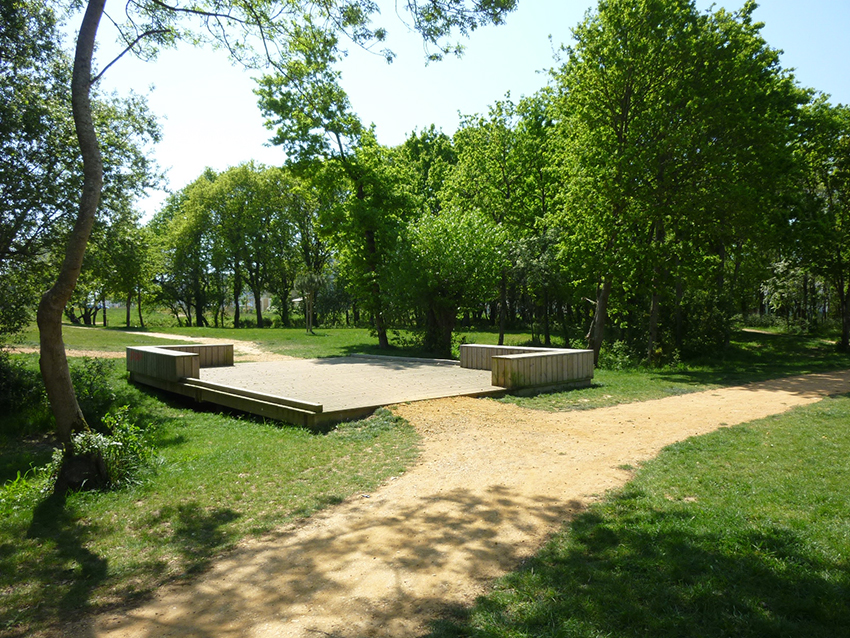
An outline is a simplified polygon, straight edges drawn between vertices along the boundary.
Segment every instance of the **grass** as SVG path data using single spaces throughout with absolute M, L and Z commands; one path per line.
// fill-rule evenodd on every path
M 385 351 L 378 348 L 377 339 L 368 328 L 317 328 L 313 334 L 307 334 L 303 328 L 239 328 L 183 327 L 171 326 L 150 331 L 174 335 L 175 339 L 182 337 L 204 337 L 234 340 L 250 341 L 271 352 L 304 358 L 319 358 L 343 356 L 358 354 L 376 354 L 396 356 L 428 357 L 429 353 L 414 345 L 411 332 L 404 330 L 391 332 L 391 348 Z M 456 342 L 496 344 L 498 340 L 498 331 L 463 330 L 456 332 Z M 530 340 L 530 333 L 518 330 L 507 333 L 505 342 L 509 345 L 527 344 Z M 124 330 L 120 328 L 108 328 L 105 332 L 121 334 Z M 135 336 L 123 336 L 123 344 L 130 345 L 128 339 L 136 340 Z M 75 335 L 69 335 L 67 339 L 73 339 Z
M 23 463 L 41 463 L 37 445 L 50 452 L 47 440 L 7 442 L 0 447 L 0 465 L 6 476 L 0 492 L 0 629 L 10 636 L 57 635 L 59 622 L 91 611 L 131 602 L 147 595 L 165 583 L 204 571 L 214 557 L 221 555 L 242 538 L 259 536 L 278 526 L 357 493 L 371 491 L 384 480 L 402 473 L 417 454 L 417 437 L 412 428 L 385 412 L 363 421 L 345 425 L 326 435 L 215 413 L 197 412 L 181 402 L 169 402 L 125 384 L 117 371 L 115 404 L 130 403 L 135 421 L 145 427 L 158 455 L 154 473 L 136 487 L 105 493 L 71 493 L 65 500 L 44 495 L 45 475 Z
M 436 623 L 432 636 L 576 638 L 660 636 L 665 637 L 829 637 L 850 635 L 850 429 L 850 397 L 844 396 L 672 445 L 640 469 L 628 485 L 578 516 L 519 571 L 500 580 L 489 595 L 479 601 L 462 621 Z
M 109 328 L 77 326 L 66 324 L 63 327 L 63 339 L 70 356 L 75 356 L 73 351 L 94 351 L 123 352 L 128 345 L 171 345 L 181 343 L 189 343 L 184 339 L 180 339 L 178 335 L 173 339 L 166 339 L 138 334 L 128 335 L 125 330 Z M 20 340 L 15 345 L 33 348 L 39 348 L 39 336 L 37 328 L 34 324 L 22 333 Z

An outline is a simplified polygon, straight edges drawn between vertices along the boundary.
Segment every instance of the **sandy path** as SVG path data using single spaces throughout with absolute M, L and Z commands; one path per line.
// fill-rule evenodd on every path
M 620 467 L 650 459 L 669 443 L 818 401 L 826 395 L 850 391 L 850 370 L 716 390 L 582 412 L 544 413 L 484 400 L 453 398 L 396 406 L 395 411 L 410 421 L 423 435 L 421 460 L 415 467 L 369 496 L 361 495 L 272 536 L 244 543 L 196 581 L 163 589 L 153 600 L 138 608 L 103 615 L 67 633 L 78 636 L 147 637 L 182 636 L 205 637 L 365 636 L 408 637 L 426 633 L 429 621 L 474 601 L 494 578 L 514 568 L 535 550 L 561 523 L 606 490 L 622 485 L 630 475 Z
M 129 331 L 121 334 L 129 335 L 146 336 L 171 340 L 207 344 L 234 344 L 234 362 L 250 362 L 292 360 L 296 357 L 268 352 L 253 342 L 230 339 L 184 336 L 166 333 Z M 86 356 L 94 358 L 119 359 L 125 357 L 125 351 L 107 351 L 68 349 L 69 356 Z M 40 353 L 39 348 L 13 345 L 9 348 L 14 352 L 25 353 Z M 133 345 L 130 338 L 127 345 Z

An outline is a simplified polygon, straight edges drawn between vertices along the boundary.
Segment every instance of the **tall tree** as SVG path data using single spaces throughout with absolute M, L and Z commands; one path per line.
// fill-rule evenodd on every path
M 505 231 L 483 213 L 450 208 L 442 210 L 439 214 L 427 213 L 420 218 L 411 221 L 405 229 L 406 240 L 398 244 L 393 265 L 396 294 L 406 302 L 421 309 L 425 317 L 424 349 L 444 358 L 451 358 L 451 340 L 459 310 L 473 310 L 491 297 L 503 268 Z
M 778 54 L 759 36 L 760 24 L 752 22 L 753 1 L 734 14 L 721 10 L 713 14 L 699 14 L 690 0 L 603 0 L 575 31 L 576 44 L 566 50 L 567 61 L 555 76 L 560 91 L 558 120 L 562 129 L 561 168 L 566 187 L 560 208 L 551 219 L 564 230 L 565 245 L 596 285 L 595 311 L 587 339 L 597 358 L 603 341 L 613 291 L 617 290 L 623 311 L 634 315 L 634 299 L 650 299 L 645 317 L 648 357 L 652 358 L 656 345 L 662 296 L 674 285 L 677 304 L 681 304 L 684 282 L 705 280 L 705 268 L 713 269 L 716 288 L 724 288 L 723 273 L 734 236 L 753 234 L 755 220 L 777 200 L 777 180 L 789 166 L 793 119 L 801 96 L 792 79 L 778 64 Z M 715 292 L 709 305 L 717 305 Z
M 797 217 L 794 222 L 798 256 L 806 267 L 829 280 L 837 292 L 842 330 L 838 346 L 841 351 L 850 351 L 850 107 L 830 104 L 824 96 L 820 96 L 805 111 L 803 119 L 804 137 L 799 153 L 805 167 L 803 184 L 804 196 Z
M 347 95 L 339 84 L 340 74 L 334 67 L 342 55 L 338 38 L 310 23 L 299 31 L 295 49 L 298 53 L 278 73 L 261 78 L 257 92 L 268 127 L 276 130 L 272 142 L 283 147 L 292 163 L 313 167 L 314 172 L 346 181 L 349 195 L 344 206 L 334 209 L 333 236 L 342 254 L 341 267 L 350 269 L 349 280 L 371 315 L 380 348 L 390 347 L 387 332 L 385 270 L 387 260 L 399 235 L 399 221 L 415 211 L 415 204 L 404 186 L 411 181 L 399 173 L 407 166 L 398 153 L 378 144 L 373 129 L 364 127 L 353 110 Z

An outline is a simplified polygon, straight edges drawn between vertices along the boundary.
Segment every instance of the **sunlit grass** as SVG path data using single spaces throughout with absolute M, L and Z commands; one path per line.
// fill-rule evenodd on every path
M 89 351 L 122 352 L 128 345 L 171 345 L 189 342 L 176 335 L 173 340 L 136 334 L 130 335 L 121 330 L 107 329 L 100 327 L 90 327 L 65 324 L 63 328 L 63 340 L 70 357 L 75 355 L 75 351 Z M 32 348 L 39 348 L 39 336 L 37 328 L 34 324 L 21 334 L 15 345 Z

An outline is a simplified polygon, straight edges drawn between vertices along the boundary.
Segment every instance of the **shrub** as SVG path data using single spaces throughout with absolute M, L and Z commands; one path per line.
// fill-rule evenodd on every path
M 124 406 L 101 418 L 107 433 L 88 431 L 75 434 L 72 439 L 76 456 L 99 456 L 103 461 L 106 473 L 107 487 L 113 489 L 140 483 L 146 471 L 151 468 L 154 456 L 153 451 L 140 428 L 131 422 L 128 414 L 129 406 Z M 54 486 L 63 462 L 63 452 L 61 448 L 55 451 L 50 466 L 50 480 L 48 484 L 50 488 Z
M 110 410 L 115 399 L 115 393 L 112 382 L 114 375 L 114 362 L 107 359 L 97 359 L 89 357 L 83 357 L 79 363 L 71 363 L 70 372 L 78 403 L 89 425 L 99 430 L 103 429 L 106 421 L 100 417 Z
M 0 410 L 4 415 L 1 435 L 13 436 L 38 433 L 49 431 L 52 427 L 45 389 L 37 366 L 23 358 L 11 358 L 8 352 L 0 350 Z
M 599 368 L 611 370 L 622 370 L 631 369 L 637 367 L 639 360 L 638 356 L 625 341 L 618 340 L 611 343 L 605 343 L 600 351 L 598 365 Z

